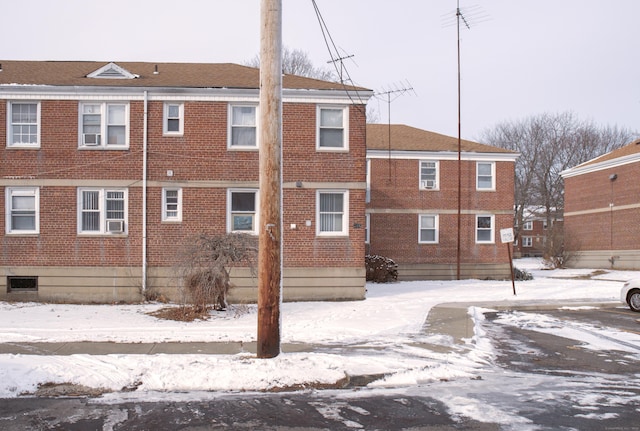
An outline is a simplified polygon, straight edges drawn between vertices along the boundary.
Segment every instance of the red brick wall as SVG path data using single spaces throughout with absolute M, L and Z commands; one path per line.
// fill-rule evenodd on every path
M 11 266 L 94 266 L 141 266 L 142 228 L 142 164 L 144 109 L 141 101 L 130 101 L 130 148 L 126 150 L 78 150 L 78 101 L 42 100 L 41 105 L 41 149 L 11 149 L 1 146 L 1 177 L 20 176 L 46 181 L 40 188 L 40 235 L 22 236 L 4 235 L 4 209 L 2 220 L 3 238 L 0 265 Z M 147 190 L 148 262 L 150 266 L 171 266 L 178 246 L 200 232 L 221 233 L 226 231 L 227 188 L 194 187 L 189 181 L 258 181 L 258 151 L 227 151 L 227 106 L 226 102 L 188 102 L 184 104 L 184 135 L 179 137 L 162 135 L 163 101 L 148 102 L 148 180 L 154 183 Z M 331 267 L 363 267 L 364 247 L 364 190 L 350 190 L 349 238 L 316 238 L 316 190 L 308 187 L 308 182 L 357 182 L 363 184 L 365 179 L 365 123 L 364 106 L 350 106 L 349 142 L 350 152 L 316 152 L 316 104 L 284 104 L 283 169 L 285 182 L 303 181 L 303 187 L 284 191 L 284 266 Z M 77 236 L 77 186 L 86 185 L 86 179 L 128 181 L 128 236 Z M 174 183 L 182 189 L 182 223 L 161 223 L 162 188 L 156 184 L 161 181 L 167 185 Z M 6 137 L 6 101 L 0 101 L 0 136 Z M 76 185 L 54 185 L 49 180 L 73 180 Z M 5 196 L 2 192 L 0 198 L 3 209 Z M 173 176 L 167 176 L 167 170 L 173 170 Z M 312 225 L 307 227 L 305 221 L 311 219 Z M 294 222 L 297 229 L 289 228 Z
M 451 264 L 457 261 L 457 210 L 458 206 L 457 195 L 458 186 L 457 161 L 439 161 L 439 190 L 419 190 L 419 160 L 371 159 L 371 200 L 367 207 L 372 213 L 370 217 L 371 232 L 368 252 L 389 257 L 401 264 L 431 263 L 438 264 Z M 461 263 L 503 263 L 508 261 L 507 247 L 500 242 L 499 229 L 513 227 L 513 216 L 514 164 L 510 162 L 496 162 L 496 192 L 476 191 L 476 161 L 462 161 L 462 172 Z M 418 214 L 439 214 L 439 240 L 437 244 L 418 244 Z M 476 214 L 488 213 L 495 214 L 494 236 L 496 244 L 476 244 L 475 239 Z
M 640 246 L 640 210 L 637 206 L 640 202 L 640 163 L 637 162 L 608 169 L 565 178 L 565 240 L 570 250 L 637 250 Z M 618 175 L 614 182 L 609 179 L 612 174 Z M 621 208 L 627 205 L 635 205 L 636 207 L 627 209 Z

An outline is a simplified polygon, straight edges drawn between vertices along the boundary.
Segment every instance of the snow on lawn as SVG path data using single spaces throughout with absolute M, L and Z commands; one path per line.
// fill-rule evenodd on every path
M 120 397 L 161 392 L 198 391 L 244 391 L 324 385 L 330 385 L 353 375 L 386 375 L 370 386 L 384 387 L 408 385 L 429 381 L 472 377 L 492 354 L 490 342 L 479 331 L 469 342 L 470 349 L 444 353 L 416 347 L 412 342 L 447 338 L 439 334 L 423 334 L 423 325 L 430 309 L 440 303 L 459 302 L 469 305 L 475 321 L 484 318 L 475 304 L 502 301 L 554 301 L 560 306 L 575 300 L 594 303 L 617 301 L 622 282 L 638 273 L 617 271 L 599 275 L 595 279 L 577 278 L 591 274 L 591 270 L 543 270 L 537 259 L 523 259 L 515 262 L 517 267 L 534 273 L 534 281 L 516 282 L 517 296 L 513 295 L 511 281 L 483 281 L 477 280 L 400 282 L 392 284 L 367 284 L 367 300 L 344 302 L 302 302 L 282 304 L 282 342 L 312 344 L 328 347 L 311 353 L 284 353 L 273 359 L 264 360 L 247 353 L 233 355 L 165 354 L 143 355 L 93 355 L 49 356 L 0 354 L 0 397 L 15 397 L 25 393 L 33 393 L 41 383 L 69 383 L 116 392 L 105 397 Z M 208 321 L 182 322 L 163 320 L 148 315 L 166 304 L 114 305 L 83 305 L 0 302 L 0 343 L 89 341 L 124 343 L 199 342 L 247 342 L 256 340 L 257 312 L 255 304 L 233 307 L 227 312 L 213 313 Z

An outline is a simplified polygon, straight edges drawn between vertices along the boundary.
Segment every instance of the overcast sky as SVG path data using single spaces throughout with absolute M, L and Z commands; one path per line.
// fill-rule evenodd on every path
M 461 30 L 462 98 L 462 138 L 478 139 L 482 131 L 505 121 L 516 121 L 542 113 L 573 112 L 579 119 L 640 131 L 640 38 L 637 33 L 640 4 L 639 0 L 459 0 L 471 28 Z M 33 0 L 3 2 L 1 18 L 4 42 L 0 50 L 0 60 L 70 60 L 176 62 L 245 62 L 259 53 L 259 0 L 111 0 L 106 2 L 79 0 Z M 391 121 L 457 137 L 457 41 L 455 21 L 456 0 L 315 0 L 333 40 L 344 56 L 354 55 L 344 62 L 354 83 L 381 92 L 412 86 L 414 92 L 394 96 L 391 105 Z M 328 67 L 330 58 L 311 0 L 283 0 L 283 42 L 288 48 L 305 50 L 316 66 Z M 370 100 L 381 122 L 388 122 L 387 98 Z

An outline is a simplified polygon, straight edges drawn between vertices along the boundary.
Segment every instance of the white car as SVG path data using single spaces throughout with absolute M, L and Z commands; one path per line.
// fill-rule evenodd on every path
M 640 278 L 636 278 L 628 281 L 624 284 L 621 290 L 621 301 L 629 306 L 631 310 L 636 312 L 640 312 Z

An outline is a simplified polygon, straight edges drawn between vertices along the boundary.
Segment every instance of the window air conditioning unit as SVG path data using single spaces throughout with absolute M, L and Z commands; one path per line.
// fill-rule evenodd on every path
M 422 187 L 426 189 L 434 189 L 436 185 L 436 181 L 434 180 L 423 180 L 422 183 Z
M 88 146 L 98 146 L 100 145 L 100 141 L 101 135 L 99 134 L 83 134 L 83 145 Z
M 112 233 L 123 233 L 124 231 L 124 221 L 122 220 L 107 220 L 107 232 Z

